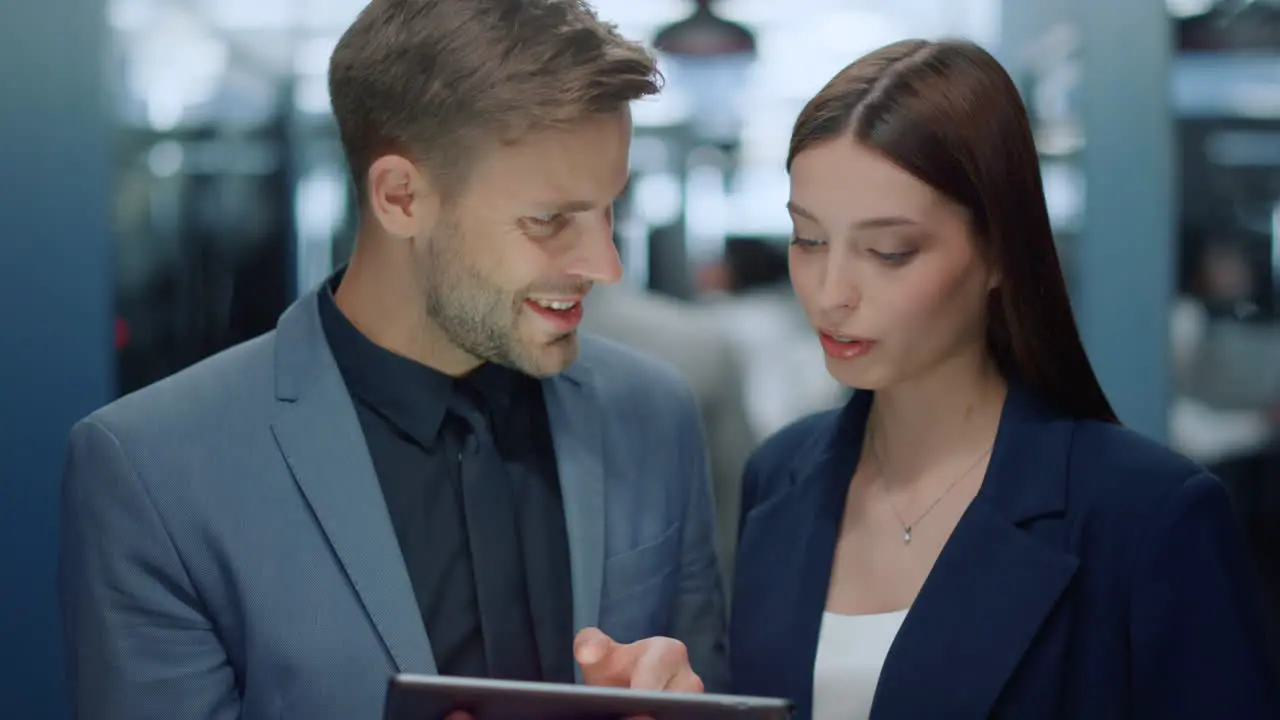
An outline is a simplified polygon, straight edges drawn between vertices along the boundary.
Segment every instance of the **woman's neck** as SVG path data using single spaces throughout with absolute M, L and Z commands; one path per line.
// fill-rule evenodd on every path
M 1007 382 L 985 357 L 964 363 L 959 358 L 925 375 L 875 393 L 864 441 L 864 456 L 871 449 L 868 443 L 875 442 L 874 455 L 883 466 L 880 471 L 906 482 L 925 473 L 935 465 L 972 460 L 989 450 L 994 440 L 1007 391 Z

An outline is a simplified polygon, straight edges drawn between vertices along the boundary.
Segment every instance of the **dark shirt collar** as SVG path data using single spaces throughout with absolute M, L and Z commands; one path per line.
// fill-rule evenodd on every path
M 349 391 L 424 447 L 432 447 L 438 437 L 451 395 L 460 390 L 454 386 L 464 382 L 481 401 L 492 425 L 503 423 L 510 414 L 514 396 L 537 381 L 507 368 L 487 363 L 463 378 L 456 379 L 437 370 L 390 351 L 369 340 L 338 308 L 333 295 L 343 278 L 340 270 L 332 277 L 319 294 L 319 309 L 322 326 L 329 346 Z

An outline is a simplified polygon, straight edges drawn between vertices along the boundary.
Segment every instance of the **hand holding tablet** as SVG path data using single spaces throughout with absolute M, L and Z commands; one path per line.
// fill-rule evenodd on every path
M 681 641 L 664 637 L 652 637 L 628 644 L 618 643 L 597 628 L 584 628 L 575 639 L 574 649 L 575 659 L 581 668 L 585 684 L 593 686 L 623 688 L 638 690 L 698 693 L 704 691 L 703 683 L 690 666 L 686 647 Z
M 739 697 L 703 694 L 703 683 L 691 668 L 684 644 L 671 638 L 655 637 L 628 644 L 618 643 L 596 628 L 583 629 L 575 640 L 574 655 L 582 671 L 583 685 L 506 681 L 464 678 L 396 676 L 389 690 L 386 720 L 490 720 L 608 720 L 652 718 L 656 720 L 782 720 L 790 717 L 791 703 L 781 699 Z
M 623 688 L 637 690 L 702 693 L 703 683 L 690 666 L 685 645 L 678 640 L 664 637 L 652 637 L 628 644 L 618 643 L 596 627 L 588 627 L 579 632 L 574 643 L 575 660 L 581 668 L 584 683 L 589 686 Z M 458 711 L 449 715 L 445 720 L 474 720 L 469 713 Z

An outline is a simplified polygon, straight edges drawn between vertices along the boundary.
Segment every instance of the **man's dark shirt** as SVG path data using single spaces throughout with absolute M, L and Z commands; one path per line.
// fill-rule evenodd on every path
M 336 281 L 320 298 L 320 314 L 325 335 L 354 403 L 440 672 L 445 675 L 574 682 L 572 599 L 568 543 L 555 458 L 540 382 L 530 377 L 489 363 L 458 380 L 384 349 L 367 339 L 339 310 L 333 298 Z M 505 482 L 466 499 L 485 508 L 489 520 L 514 529 L 474 538 L 480 529 L 469 530 L 464 504 L 464 478 L 464 462 L 483 461 L 485 482 Z M 475 445 L 470 426 L 450 406 L 468 400 L 485 416 L 493 441 Z M 475 548 L 497 562 L 474 563 Z M 482 616 L 481 596 L 492 598 L 486 606 L 497 617 Z M 463 454 L 477 447 L 484 457 Z M 486 626 L 506 629 L 485 635 Z

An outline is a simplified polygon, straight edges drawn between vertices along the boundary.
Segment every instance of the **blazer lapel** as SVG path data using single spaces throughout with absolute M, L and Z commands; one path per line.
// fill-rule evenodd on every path
M 775 542 L 799 544 L 795 551 L 783 555 L 802 558 L 799 563 L 779 568 L 784 574 L 774 578 L 770 586 L 757 590 L 767 598 L 775 598 L 770 603 L 776 617 L 790 619 L 768 627 L 753 628 L 752 632 L 767 633 L 771 639 L 764 645 L 790 649 L 776 664 L 783 693 L 797 700 L 796 717 L 806 717 L 810 714 L 817 644 L 828 591 L 832 565 L 850 481 L 860 455 L 860 442 L 872 393 L 859 392 L 833 421 L 818 432 L 796 455 L 810 460 L 795 470 L 790 490 L 757 511 L 768 515 L 759 519 L 765 527 L 796 529 L 796 534 L 780 533 Z
M 591 388 L 589 369 L 580 361 L 561 374 L 542 381 L 562 492 L 569 545 L 574 607 L 574 631 L 598 624 L 603 578 L 605 543 L 604 449 L 599 402 Z
M 1025 530 L 1025 523 L 1063 511 L 1066 469 L 1072 422 L 1057 418 L 1036 403 L 1027 390 L 1012 383 L 982 489 L 956 527 L 905 620 L 882 670 L 871 717 L 877 717 L 877 710 L 898 717 L 986 718 L 1052 608 L 1076 571 L 1078 559 Z
M 974 504 L 953 534 L 901 628 L 882 670 L 871 717 L 879 717 L 875 711 L 889 712 L 888 717 L 927 717 L 986 718 L 1042 623 L 1076 570 L 1076 560 L 1043 545 L 982 505 Z
M 316 294 L 307 294 L 283 315 L 276 334 L 278 413 L 272 429 L 278 445 L 298 485 L 305 496 L 391 657 L 401 672 L 434 673 L 436 669 L 426 632 L 355 410 L 320 327 Z

